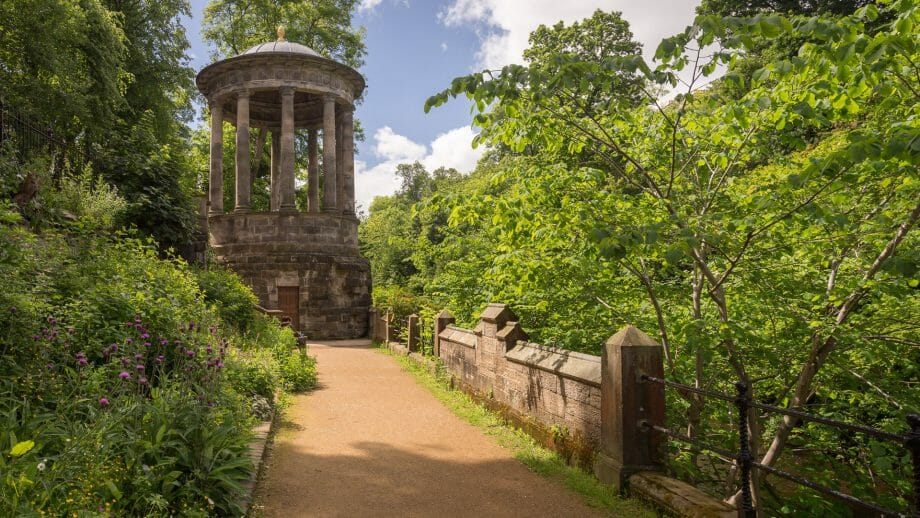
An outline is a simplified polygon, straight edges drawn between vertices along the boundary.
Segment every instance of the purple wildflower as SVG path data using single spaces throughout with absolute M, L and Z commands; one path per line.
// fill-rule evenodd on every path
M 148 381 L 146 377 L 142 375 L 138 377 L 138 383 L 142 385 L 146 385 Z
M 136 370 L 141 371 L 145 370 L 145 365 L 141 364 L 134 365 Z
M 157 364 L 162 364 L 165 359 L 166 358 L 162 355 L 158 355 L 160 356 L 157 356 L 156 361 Z
M 67 329 L 67 333 L 73 335 L 76 331 L 74 327 L 68 327 Z
M 103 397 L 99 399 L 99 405 L 104 408 L 105 406 L 106 408 L 109 404 L 109 400 L 105 397 Z
M 121 380 L 126 380 L 130 378 L 130 373 L 126 372 L 128 371 L 123 371 L 119 374 L 119 378 L 123 379 Z
M 54 368 L 54 364 L 53 363 L 49 363 L 46 365 L 46 369 L 47 368 L 50 370 Z
M 138 353 L 134 355 L 134 359 L 137 360 L 141 360 L 143 358 L 143 354 L 139 353 Z
M 139 337 L 144 340 L 145 340 L 149 339 L 149 334 L 146 332 L 145 332 Z
M 193 350 L 188 350 L 186 353 L 186 355 L 190 358 L 195 356 L 195 351 Z
M 126 338 L 125 342 L 128 344 L 132 344 L 133 343 L 133 339 L 129 338 Z
M 40 336 L 36 334 L 37 335 L 33 335 L 32 338 L 35 341 L 39 341 L 41 337 Z

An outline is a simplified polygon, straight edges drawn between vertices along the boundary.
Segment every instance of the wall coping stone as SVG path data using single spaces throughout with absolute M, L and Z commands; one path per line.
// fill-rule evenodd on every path
M 601 383 L 601 361 L 600 357 L 527 342 L 519 341 L 515 346 L 508 350 L 505 356 L 509 361 L 530 366 L 594 386 L 599 388 Z
M 506 304 L 489 303 L 482 313 L 479 320 L 491 323 L 503 323 L 509 321 L 515 321 L 518 319 Z
M 684 518 L 733 518 L 738 516 L 737 510 L 732 506 L 707 494 L 695 487 L 677 479 L 671 478 L 661 473 L 644 471 L 634 474 L 629 479 L 629 494 L 662 509 L 669 515 Z
M 460 344 L 470 348 L 476 348 L 477 340 L 476 334 L 472 331 L 452 325 L 449 325 L 438 335 L 440 339 Z

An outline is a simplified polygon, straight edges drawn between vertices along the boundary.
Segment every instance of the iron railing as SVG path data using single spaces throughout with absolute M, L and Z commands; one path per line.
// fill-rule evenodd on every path
M 644 421 L 638 423 L 641 428 L 659 433 L 679 442 L 688 444 L 701 453 L 710 452 L 735 461 L 740 472 L 741 500 L 738 506 L 739 516 L 746 518 L 757 517 L 751 490 L 751 471 L 755 468 L 836 499 L 888 517 L 907 517 L 910 511 L 900 512 L 861 499 L 769 465 L 756 462 L 750 450 L 749 425 L 749 409 L 754 408 L 773 413 L 822 424 L 838 429 L 861 433 L 901 445 L 909 451 L 912 457 L 913 469 L 914 508 L 913 517 L 920 518 L 920 415 L 907 415 L 908 432 L 901 435 L 862 425 L 844 422 L 805 412 L 761 403 L 752 399 L 745 384 L 740 382 L 735 384 L 737 394 L 733 396 L 642 374 L 641 381 L 655 383 L 678 390 L 733 403 L 737 409 L 738 451 L 733 451 L 708 444 L 667 428 Z
M 65 170 L 78 171 L 91 161 L 91 157 L 57 137 L 52 129 L 35 121 L 19 110 L 0 99 L 0 145 L 12 143 L 18 162 L 25 163 L 30 159 L 43 154 L 54 157 L 54 172 L 56 177 Z

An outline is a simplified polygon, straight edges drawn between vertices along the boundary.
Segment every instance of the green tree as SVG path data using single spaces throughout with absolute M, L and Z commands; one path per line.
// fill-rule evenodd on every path
M 287 39 L 304 44 L 329 58 L 359 69 L 366 53 L 363 28 L 355 29 L 352 25 L 352 14 L 359 0 L 312 0 L 295 2 L 279 0 L 212 0 L 205 9 L 203 25 L 203 38 L 216 49 L 214 57 L 219 58 L 234 56 L 257 44 L 272 40 L 279 25 L 285 25 Z
M 117 16 L 111 12 L 98 0 L 3 0 L 0 4 L 0 58 L 0 88 L 4 101 L 52 128 L 57 137 L 71 144 L 81 138 L 84 145 L 103 138 L 114 122 L 114 116 L 124 103 L 123 89 L 130 80 L 124 67 L 126 57 L 125 36 Z
M 702 16 L 685 33 L 661 42 L 656 56 L 663 63 L 653 70 L 638 56 L 607 56 L 590 62 L 564 53 L 553 54 L 554 74 L 534 65 L 506 67 L 499 75 L 476 74 L 453 80 L 451 88 L 430 98 L 426 109 L 459 94 L 471 96 L 480 110 L 473 122 L 482 128 L 482 140 L 517 150 L 532 149 L 534 161 L 505 173 L 526 186 L 492 200 L 491 222 L 502 230 L 496 263 L 546 275 L 552 264 L 569 261 L 575 251 L 602 261 L 605 283 L 645 296 L 642 304 L 609 303 L 618 293 L 604 297 L 609 306 L 633 322 L 655 321 L 665 352 L 668 376 L 692 379 L 695 385 L 731 390 L 724 380 L 740 379 L 763 399 L 786 402 L 790 408 L 805 408 L 819 394 L 828 402 L 847 397 L 851 406 L 832 404 L 811 410 L 873 417 L 880 426 L 900 430 L 902 414 L 920 402 L 896 382 L 903 376 L 918 377 L 917 369 L 898 369 L 876 355 L 917 358 L 908 345 L 918 326 L 894 324 L 891 317 L 912 306 L 916 312 L 916 226 L 920 211 L 918 92 L 916 86 L 919 12 L 914 0 L 893 1 L 889 20 L 876 32 L 878 10 L 871 4 L 844 18 L 788 18 L 770 13 L 743 19 Z M 757 36 L 802 38 L 806 43 L 796 58 L 777 61 L 751 74 L 752 87 L 738 99 L 697 88 L 716 66 L 755 46 Z M 677 71 L 689 71 L 686 91 L 667 105 L 648 95 L 652 108 L 598 110 L 569 91 L 586 78 L 605 89 L 633 71 L 652 83 L 677 85 Z M 793 434 L 794 419 L 751 416 L 752 433 L 763 464 L 774 465 Z M 806 144 L 788 129 L 811 127 L 832 133 L 819 146 L 785 157 L 761 146 L 779 132 L 795 147 Z M 690 436 L 706 425 L 700 415 L 708 409 L 705 400 L 688 396 Z M 878 413 L 880 394 L 866 395 L 867 388 L 895 398 L 897 411 Z M 904 507 L 908 490 L 890 470 L 886 481 L 900 488 L 891 501 Z M 723 50 L 704 58 L 698 50 L 718 41 Z M 730 73 L 724 81 L 743 82 L 741 75 Z M 868 485 L 862 494 L 871 495 L 879 488 Z M 879 383 L 866 385 L 867 374 Z
M 529 39 L 530 47 L 523 52 L 526 62 L 544 67 L 549 75 L 558 70 L 558 64 L 554 56 L 562 56 L 584 62 L 595 62 L 614 56 L 631 56 L 641 53 L 641 44 L 635 41 L 626 21 L 622 19 L 620 12 L 605 12 L 598 9 L 590 17 L 566 27 L 561 21 L 551 27 L 541 25 L 531 33 Z M 638 103 L 642 98 L 641 92 L 644 81 L 640 76 L 624 75 L 615 76 L 619 83 L 611 85 L 613 89 L 602 89 L 598 84 L 592 84 L 589 77 L 585 77 L 585 82 L 579 83 L 577 89 L 573 87 L 573 94 L 586 96 L 588 104 L 605 104 L 610 102 L 611 98 L 626 99 Z

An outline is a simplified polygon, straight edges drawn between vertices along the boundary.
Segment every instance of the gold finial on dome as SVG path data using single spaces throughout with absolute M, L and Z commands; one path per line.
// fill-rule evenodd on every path
M 278 41 L 284 41 L 285 39 L 285 26 L 280 24 L 277 28 L 277 35 Z

